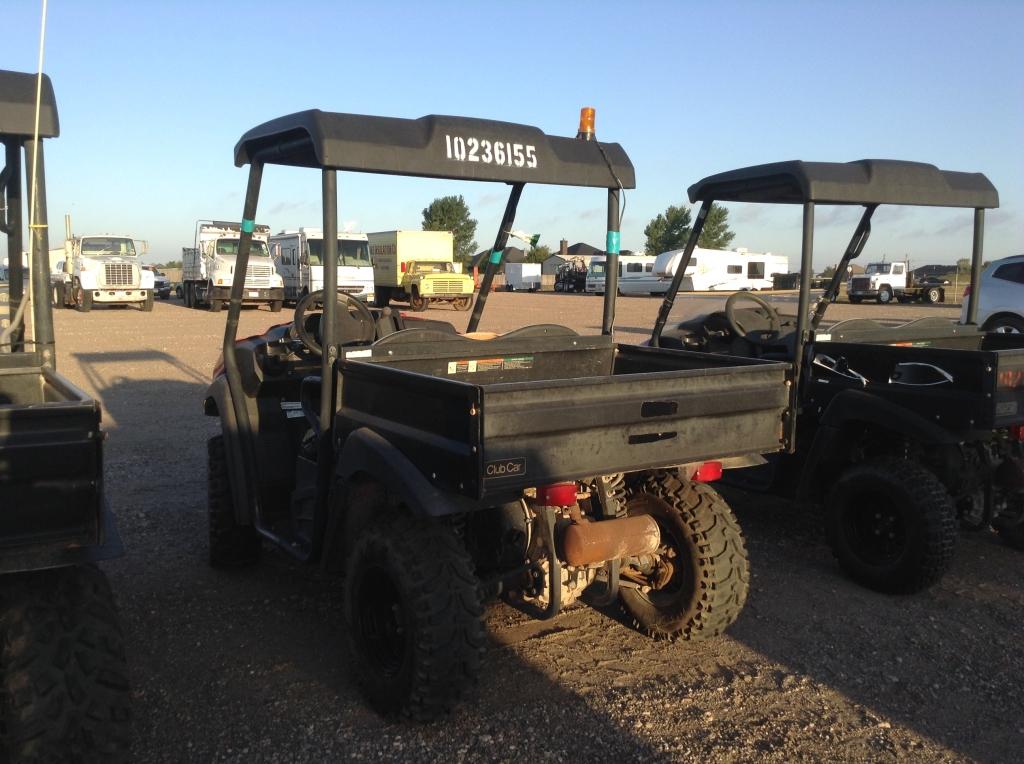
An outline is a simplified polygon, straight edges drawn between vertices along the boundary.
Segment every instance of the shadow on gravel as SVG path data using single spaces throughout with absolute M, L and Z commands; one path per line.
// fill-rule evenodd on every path
M 207 564 L 205 505 L 206 440 L 214 431 L 214 420 L 201 415 L 206 376 L 179 358 L 159 351 L 76 353 L 72 357 L 103 402 L 108 437 L 105 484 L 125 542 L 126 557 L 107 563 L 124 621 L 135 695 L 135 761 L 335 761 L 345 759 L 433 761 L 611 760 L 662 761 L 669 758 L 604 707 L 605 693 L 576 694 L 518 656 L 511 644 L 492 643 L 486 655 L 479 684 L 448 718 L 429 726 L 391 722 L 372 712 L 350 680 L 343 631 L 340 581 L 267 549 L 259 566 L 235 571 L 212 570 Z M 579 647 L 559 642 L 573 662 Z
M 1024 558 L 989 534 L 963 534 L 952 570 L 936 587 L 913 596 L 889 596 L 867 590 L 844 578 L 824 542 L 818 512 L 775 498 L 727 488 L 724 492 L 741 520 L 751 556 L 752 588 L 744 615 L 728 634 L 769 658 L 834 689 L 855 701 L 975 760 L 1004 761 L 1016 758 L 1024 731 L 1024 694 L 1020 681 L 1019 637 L 1024 629 Z

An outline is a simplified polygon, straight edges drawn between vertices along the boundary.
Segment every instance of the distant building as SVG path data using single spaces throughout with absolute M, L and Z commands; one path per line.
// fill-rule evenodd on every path
M 579 258 L 588 266 L 594 256 L 605 257 L 605 251 L 583 242 L 578 242 L 570 246 L 567 244 L 567 240 L 563 239 L 558 253 L 552 254 L 542 262 L 542 275 L 554 275 L 562 264 L 574 258 Z M 629 250 L 621 250 L 620 255 L 630 255 L 634 253 Z
M 504 263 L 508 262 L 521 263 L 526 261 L 526 253 L 522 249 L 512 246 L 507 246 L 504 251 L 502 263 L 497 272 L 504 273 Z M 487 259 L 491 253 L 491 249 L 486 249 L 472 256 L 468 264 L 468 272 L 472 272 L 475 269 L 482 274 L 486 268 Z

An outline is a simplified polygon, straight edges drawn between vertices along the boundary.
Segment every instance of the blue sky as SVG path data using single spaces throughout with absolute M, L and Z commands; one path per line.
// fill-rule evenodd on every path
M 1001 208 L 987 218 L 986 257 L 1024 252 L 1024 99 L 1024 3 L 1016 2 L 600 2 L 316 2 L 268 3 L 50 0 L 45 67 L 56 89 L 63 135 L 48 144 L 48 190 L 53 239 L 63 236 L 62 215 L 71 212 L 76 232 L 120 232 L 151 241 L 150 261 L 178 259 L 197 218 L 240 218 L 246 172 L 233 166 L 233 145 L 246 129 L 270 118 L 308 108 L 415 118 L 438 112 L 534 124 L 550 134 L 575 135 L 579 106 L 596 106 L 598 138 L 621 142 L 636 165 L 637 189 L 628 193 L 622 247 L 643 248 L 643 226 L 670 204 L 683 203 L 687 186 L 707 174 L 785 158 L 843 162 L 872 156 L 931 162 L 945 169 L 985 172 L 1000 191 Z M 504 207 L 505 186 L 342 174 L 340 184 L 340 224 L 356 231 L 419 227 L 422 209 L 436 196 L 461 192 L 477 221 L 480 248 L 490 245 Z M 971 212 L 881 209 L 865 258 L 909 256 L 914 263 L 947 262 L 969 255 Z M 516 223 L 556 249 L 560 238 L 600 245 L 604 239 L 604 194 L 599 191 L 527 186 Z M 320 224 L 318 173 L 268 167 L 258 218 L 275 229 Z M 789 255 L 795 268 L 799 251 L 798 209 L 731 206 L 735 245 Z M 6 0 L 0 68 L 32 71 L 37 63 L 39 0 Z M 820 210 L 816 242 L 818 268 L 837 259 L 856 221 L 856 210 Z

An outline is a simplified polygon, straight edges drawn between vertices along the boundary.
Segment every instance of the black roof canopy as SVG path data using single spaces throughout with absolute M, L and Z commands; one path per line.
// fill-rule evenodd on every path
M 634 167 L 619 143 L 601 143 L 547 135 L 536 127 L 499 121 L 439 115 L 408 119 L 326 112 L 309 110 L 271 120 L 246 132 L 235 146 L 235 163 L 238 167 L 255 160 L 272 164 L 447 179 L 566 185 L 605 188 L 635 188 Z
M 688 191 L 691 202 L 711 200 L 760 203 L 883 204 L 978 208 L 997 208 L 999 203 L 997 190 L 983 174 L 940 170 L 932 164 L 892 160 L 867 159 L 846 163 L 788 161 L 754 166 L 709 176 L 691 186 Z
M 0 70 L 0 135 L 30 137 L 34 134 L 37 79 L 36 74 Z M 39 129 L 41 138 L 57 137 L 59 133 L 59 122 L 53 89 L 49 77 L 44 74 L 42 78 L 42 84 Z

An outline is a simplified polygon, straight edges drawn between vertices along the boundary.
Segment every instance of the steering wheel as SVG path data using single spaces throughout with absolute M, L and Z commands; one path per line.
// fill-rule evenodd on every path
M 725 306 L 725 314 L 730 327 L 734 333 L 738 336 L 751 341 L 760 343 L 764 341 L 766 337 L 755 338 L 748 335 L 748 330 L 741 324 L 736 315 L 736 304 L 742 300 L 748 300 L 754 303 L 765 312 L 766 316 L 770 323 L 769 329 L 767 334 L 771 337 L 777 337 L 781 330 L 782 322 L 777 309 L 763 298 L 753 292 L 745 291 L 740 291 L 732 294 L 727 300 Z
M 338 344 L 369 343 L 375 339 L 376 323 L 372 314 L 363 302 L 348 294 L 337 293 L 338 308 L 335 312 L 334 329 L 335 338 Z M 293 332 L 306 348 L 318 355 L 322 355 L 322 348 L 316 337 L 306 328 L 306 312 L 314 304 L 323 304 L 324 290 L 318 290 L 302 296 L 296 306 L 293 321 Z

